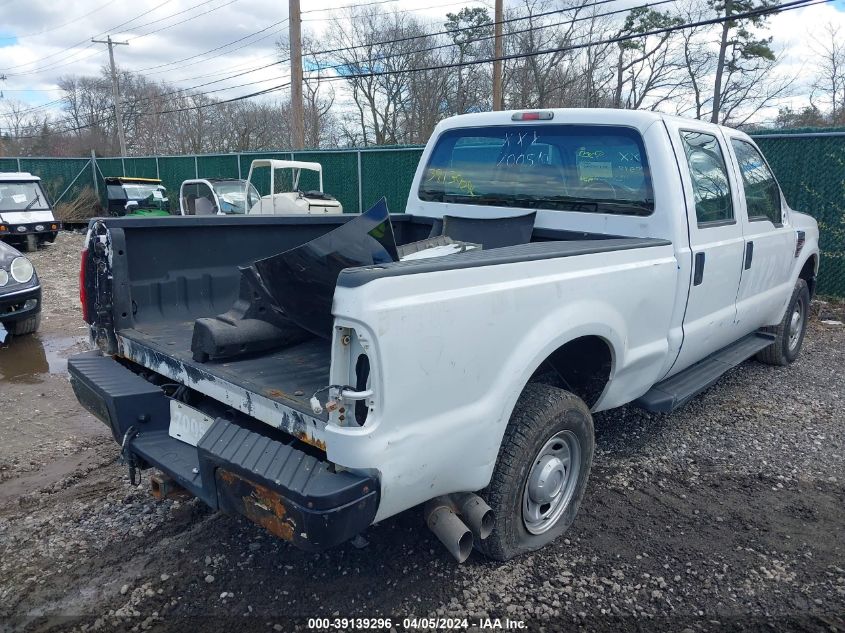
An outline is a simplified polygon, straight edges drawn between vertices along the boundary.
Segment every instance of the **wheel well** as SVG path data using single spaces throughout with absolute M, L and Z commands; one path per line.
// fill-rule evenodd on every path
M 586 336 L 572 340 L 561 346 L 545 359 L 532 376 L 530 382 L 537 382 L 563 388 L 578 396 L 590 407 L 594 406 L 603 392 L 609 379 L 612 366 L 612 357 L 611 348 L 605 340 L 597 336 Z
M 799 278 L 805 280 L 808 286 L 810 297 L 814 297 L 816 286 L 816 258 L 814 254 L 813 256 L 809 257 L 803 266 L 799 274 Z

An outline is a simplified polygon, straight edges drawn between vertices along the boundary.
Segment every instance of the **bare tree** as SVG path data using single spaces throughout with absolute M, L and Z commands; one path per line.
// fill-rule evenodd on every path
M 817 59 L 816 66 L 816 76 L 812 84 L 811 104 L 815 107 L 815 102 L 819 102 L 830 111 L 830 123 L 834 125 L 845 124 L 845 40 L 840 28 L 829 22 L 825 28 L 825 37 L 813 50 Z

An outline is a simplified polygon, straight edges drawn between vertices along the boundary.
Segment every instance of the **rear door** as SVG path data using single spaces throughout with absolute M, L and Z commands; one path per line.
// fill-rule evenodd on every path
M 679 355 L 669 374 L 674 374 L 735 341 L 739 336 L 736 317 L 736 299 L 741 277 L 744 248 L 743 226 L 738 218 L 736 205 L 737 189 L 728 167 L 729 152 L 724 139 L 716 127 L 689 122 L 682 127 L 673 121 L 667 122 L 679 165 L 687 203 L 687 214 L 693 273 L 683 322 L 684 338 Z
M 732 150 L 732 166 L 740 187 L 739 204 L 742 218 L 745 247 L 742 275 L 737 300 L 737 320 L 741 331 L 746 334 L 762 326 L 779 322 L 792 291 L 791 274 L 797 235 L 790 225 L 786 206 L 776 179 L 758 148 L 745 136 L 725 131 Z

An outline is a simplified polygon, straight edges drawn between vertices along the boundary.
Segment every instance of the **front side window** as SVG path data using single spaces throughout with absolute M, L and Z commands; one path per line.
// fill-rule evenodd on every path
M 615 126 L 541 125 L 495 126 L 451 129 L 438 138 L 423 175 L 418 192 L 421 201 L 644 216 L 654 212 L 654 198 L 649 170 L 641 136 L 633 129 Z
M 31 182 L 0 182 L 0 211 L 49 210 L 49 205 L 47 200 L 39 183 L 33 181 Z
M 779 227 L 782 223 L 782 215 L 780 191 L 774 176 L 768 167 L 759 151 L 750 143 L 737 139 L 732 139 L 731 143 L 739 166 L 744 192 L 749 220 L 768 220 Z
M 723 154 L 717 138 L 711 134 L 689 131 L 682 131 L 681 135 L 692 183 L 697 221 L 699 225 L 732 221 L 734 216 L 730 186 Z

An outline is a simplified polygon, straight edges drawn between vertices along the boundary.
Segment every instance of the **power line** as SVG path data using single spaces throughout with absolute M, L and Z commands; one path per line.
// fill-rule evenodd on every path
M 133 41 L 149 36 L 185 23 L 201 17 L 237 2 L 239 0 L 229 0 L 224 3 L 198 14 L 134 37 L 129 38 L 129 41 Z M 215 1 L 216 0 L 203 0 L 203 1 L 185 9 L 161 18 L 139 25 L 133 28 L 143 28 L 183 14 Z M 52 64 L 39 68 L 18 73 L 8 73 L 16 76 L 33 74 L 37 74 L 41 72 L 66 66 L 70 64 L 79 62 L 92 56 L 94 54 L 81 58 L 73 59 L 63 63 L 56 64 Z M 139 16 L 109 30 L 113 31 L 122 26 L 141 17 Z M 155 8 L 159 7 L 172 0 L 168 0 Z M 83 48 L 88 48 L 90 44 L 89 45 Z
M 415 68 L 386 71 L 375 71 L 359 73 L 353 73 L 323 78 L 326 81 L 345 80 L 359 78 L 449 69 L 488 63 L 498 60 L 505 61 L 532 57 L 581 49 L 593 46 L 618 43 L 635 39 L 703 26 L 713 25 L 735 20 L 788 11 L 814 5 L 828 3 L 835 0 L 794 0 L 787 3 L 699 21 L 668 26 L 652 30 L 566 46 L 548 48 L 524 53 L 516 53 L 473 60 L 460 63 L 441 64 L 420 68 Z
M 119 28 L 128 24 L 149 14 L 173 0 L 165 0 L 149 10 L 119 24 L 111 27 L 105 31 L 96 34 L 91 37 L 100 37 L 118 29 Z M 85 48 L 91 48 L 91 44 L 88 37 L 78 42 L 57 52 L 21 65 L 28 66 L 44 60 L 52 58 L 62 54 L 86 43 Z M 16 66 L 0 69 L 5 70 L 16 68 Z M 17 73 L 20 74 L 29 74 L 34 71 L 30 71 L 26 73 Z
M 532 31 L 536 28 L 548 28 L 631 11 L 637 9 L 656 6 L 676 1 L 674 0 L 661 0 L 657 2 L 580 17 L 575 17 L 569 20 L 548 24 L 543 24 L 516 31 L 511 31 L 506 35 L 515 35 Z M 182 88 L 149 98 L 134 102 L 135 105 L 148 101 L 157 100 L 174 94 L 178 94 L 254 72 L 288 62 L 289 57 L 257 68 L 243 71 L 227 77 L 195 86 Z M 472 26 L 447 30 L 418 36 L 399 38 L 378 43 L 383 44 L 431 37 L 437 35 L 472 30 L 478 27 Z M 502 20 L 504 24 L 523 20 L 532 17 L 539 17 L 564 12 L 572 9 L 560 9 L 529 16 L 519 16 Z M 264 83 L 269 80 L 259 80 L 207 91 L 199 95 L 205 95 L 252 85 Z M 364 44 L 340 49 L 334 49 L 327 51 L 317 51 L 311 55 L 315 56 L 327 52 L 332 53 L 377 45 Z M 454 42 L 448 43 L 415 50 L 415 54 L 455 46 Z M 341 63 L 322 67 L 319 71 L 350 67 L 349 63 Z M 389 55 L 374 59 L 360 60 L 357 65 L 372 63 L 393 57 L 396 55 Z M 578 9 L 605 4 L 616 0 L 599 0 L 593 3 L 581 5 Z M 470 40 L 466 43 L 491 39 L 494 35 L 487 35 Z M 339 78 L 324 78 L 328 81 Z M 341 75 L 341 79 L 350 75 Z
M 303 19 L 303 22 L 316 22 L 329 21 L 338 22 L 346 20 L 345 16 L 330 16 L 328 17 Z M 462 0 L 453 0 L 452 2 L 436 5 L 421 7 L 425 10 L 448 7 L 463 4 Z M 383 12 L 381 15 L 391 15 L 403 13 L 410 13 L 421 9 L 398 9 L 400 10 Z M 359 6 L 367 6 L 365 5 L 348 5 L 348 7 L 337 7 L 340 9 L 349 8 Z M 572 7 L 570 8 L 561 10 L 570 10 L 577 7 Z M 481 0 L 477 0 L 482 4 L 484 4 Z M 607 0 L 611 2 L 616 0 Z M 380 3 L 371 3 L 375 5 Z
M 3 37 L 0 37 L 0 41 L 17 40 L 33 37 L 49 33 L 79 21 L 101 10 L 117 1 L 118 0 L 110 0 L 104 4 L 103 4 L 83 15 L 53 27 L 36 32 L 26 34 Z
M 304 11 L 301 11 L 301 14 L 338 10 L 385 4 L 395 2 L 398 0 L 376 0 L 374 1 L 355 4 L 345 5 L 337 7 L 333 7 L 318 9 L 312 9 Z
M 191 16 L 185 19 L 172 24 L 166 25 L 153 31 L 129 38 L 130 42 L 145 37 L 149 36 L 199 18 L 209 14 L 232 4 L 239 0 L 228 0 L 227 2 L 211 8 L 199 14 Z M 163 21 L 194 9 L 214 1 L 215 0 L 205 0 L 194 6 L 166 17 L 141 25 L 136 28 L 142 28 Z
M 510 36 L 533 32 L 542 29 L 565 25 L 569 25 L 579 22 L 628 12 L 639 9 L 650 8 L 674 2 L 678 0 L 658 0 L 658 1 L 611 11 L 579 17 L 552 23 L 536 25 L 524 29 L 508 31 L 503 35 Z M 347 68 L 353 64 L 359 65 L 378 62 L 405 54 L 404 52 L 381 56 L 376 59 L 367 59 L 349 63 L 343 62 L 327 66 L 322 66 L 317 70 L 327 70 L 343 68 Z M 414 49 L 412 53 L 419 53 L 457 46 L 455 41 L 419 49 Z M 466 40 L 463 44 L 475 43 L 496 38 L 495 33 Z M 481 26 L 491 26 L 491 22 Z M 348 51 L 356 47 L 349 47 Z M 473 29 L 478 27 L 467 27 Z
M 443 30 L 435 32 L 418 35 L 407 36 L 381 41 L 352 46 L 313 52 L 311 56 L 347 51 L 354 49 L 378 46 L 432 37 L 439 35 L 448 35 L 477 29 L 477 26 L 470 26 Z M 504 24 L 530 19 L 544 17 L 550 15 L 581 10 L 587 8 L 598 6 L 618 1 L 619 0 L 593 0 L 595 1 L 578 6 L 551 10 L 531 15 L 508 18 L 501 21 Z M 495 20 L 484 25 L 485 26 L 495 26 Z
M 140 73 L 178 64 L 203 56 L 209 53 L 217 51 L 249 38 L 253 36 L 266 31 L 269 29 L 283 25 L 288 22 L 288 17 L 274 23 L 265 28 L 242 37 L 220 46 L 179 60 L 138 69 L 134 71 Z M 196 63 L 205 62 L 218 56 L 213 56 L 208 58 L 203 59 Z M 269 36 L 269 34 L 263 38 L 259 38 L 256 42 Z M 220 54 L 227 54 L 233 51 L 228 51 Z M 190 66 L 196 64 L 187 64 L 184 66 Z
M 566 46 L 556 47 L 523 53 L 517 53 L 499 56 L 502 61 L 539 56 L 554 53 L 582 49 L 587 47 L 621 42 L 671 32 L 775 13 L 780 13 L 796 9 L 828 3 L 833 0 L 794 0 L 783 4 L 761 8 L 745 12 L 692 22 L 677 24 L 652 30 Z M 324 78 L 325 81 L 340 81 L 361 77 L 402 74 L 469 66 L 493 62 L 494 57 L 457 63 L 443 64 L 419 68 L 350 74 Z M 229 99 L 153 113 L 138 113 L 137 116 L 161 115 L 207 108 L 243 100 L 277 91 L 289 86 L 289 82 L 280 85 Z M 96 123 L 48 133 L 57 134 L 80 131 L 100 124 Z M 28 138 L 36 138 L 40 135 L 16 137 L 21 139 Z
M 524 33 L 540 28 L 548 28 L 576 22 L 630 11 L 635 9 L 656 6 L 677 0 L 660 0 L 657 2 L 626 8 L 555 23 L 538 25 L 534 27 L 510 32 L 506 35 L 512 35 Z M 224 81 L 286 63 L 291 59 L 285 58 L 255 68 L 247 69 L 229 76 L 189 87 L 181 88 L 149 98 L 152 100 L 192 90 Z M 256 84 L 265 83 L 265 79 L 208 91 L 200 94 L 208 94 Z M 415 53 L 431 51 L 456 46 L 454 42 L 447 43 L 415 50 Z M 346 67 L 350 64 L 341 63 L 322 67 L 318 70 L 326 70 Z M 476 38 L 465 42 L 470 43 L 494 38 L 493 34 Z M 377 60 L 367 59 L 360 63 L 382 61 L 395 55 L 381 57 Z M 366 47 L 366 44 L 348 48 L 342 50 Z M 478 27 L 465 27 L 459 30 L 472 30 Z M 503 22 L 519 20 L 523 18 L 512 18 Z M 430 37 L 437 34 L 429 34 L 421 37 Z M 319 51 L 308 56 L 315 56 L 320 53 Z M 183 79 L 182 82 L 190 79 Z

